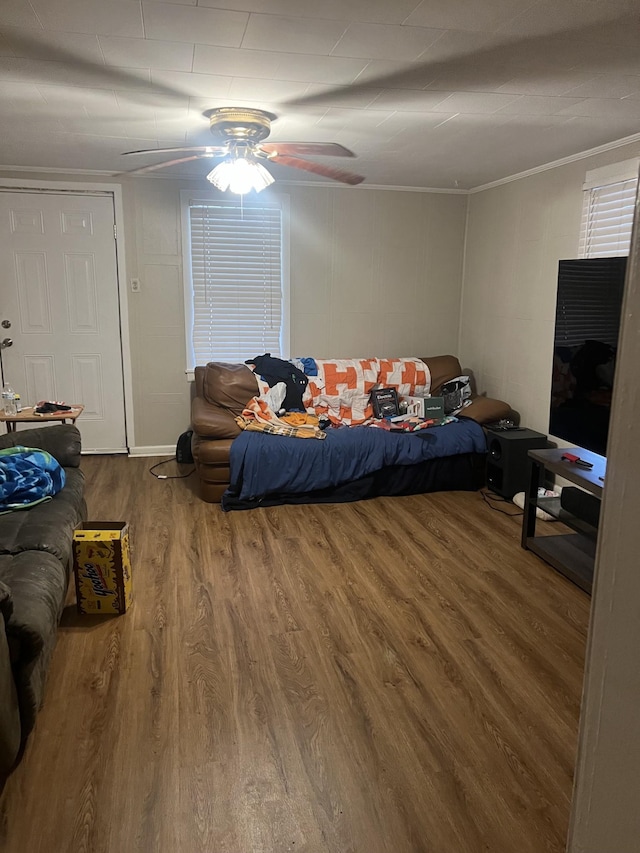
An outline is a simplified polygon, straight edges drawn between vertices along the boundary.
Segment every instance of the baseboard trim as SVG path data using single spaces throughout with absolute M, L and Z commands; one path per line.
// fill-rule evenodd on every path
M 82 455 L 127 455 L 128 452 L 126 448 L 101 448 L 97 449 L 89 448 L 84 448 L 80 451 Z
M 169 456 L 175 456 L 176 449 L 174 445 L 161 445 L 157 446 L 143 446 L 131 447 L 129 450 L 129 456 L 136 457 Z

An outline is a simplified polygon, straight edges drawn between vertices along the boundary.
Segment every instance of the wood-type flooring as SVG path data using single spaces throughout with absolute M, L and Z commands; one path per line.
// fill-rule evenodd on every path
M 285 506 L 226 514 L 195 496 L 195 480 L 155 480 L 146 470 L 156 460 L 115 457 L 84 457 L 90 519 L 127 521 L 132 527 L 134 605 L 125 617 L 105 618 L 76 616 L 72 594 L 63 616 L 42 709 L 20 765 L 8 780 L 0 801 L 0 849 L 6 853 L 450 853 L 562 853 L 568 824 L 590 598 L 520 545 L 520 523 L 488 508 L 480 493 L 445 493 L 332 505 Z

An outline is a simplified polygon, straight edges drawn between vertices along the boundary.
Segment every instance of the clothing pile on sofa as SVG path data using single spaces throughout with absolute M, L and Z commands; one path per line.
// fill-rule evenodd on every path
M 367 359 L 317 359 L 309 358 L 287 361 L 267 354 L 245 362 L 254 369 L 260 391 L 248 404 L 237 421 L 241 428 L 294 437 L 324 439 L 323 425 L 346 426 L 365 425 L 373 422 L 374 414 L 371 402 L 371 393 L 374 388 L 394 388 L 400 396 L 424 396 L 429 394 L 431 378 L 428 366 L 419 358 Z M 304 423 L 287 422 L 292 411 L 308 416 Z

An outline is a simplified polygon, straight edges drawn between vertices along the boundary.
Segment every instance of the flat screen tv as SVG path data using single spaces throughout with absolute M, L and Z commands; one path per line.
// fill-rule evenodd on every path
M 606 451 L 627 258 L 623 256 L 559 261 L 549 433 L 577 446 L 605 456 Z

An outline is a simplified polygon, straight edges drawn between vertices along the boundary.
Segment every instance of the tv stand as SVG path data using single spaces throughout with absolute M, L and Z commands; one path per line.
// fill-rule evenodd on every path
M 530 450 L 528 454 L 530 463 L 529 479 L 525 499 L 521 546 L 532 551 L 589 594 L 592 588 L 598 528 L 561 508 L 560 498 L 538 497 L 538 488 L 543 485 L 545 471 L 561 476 L 601 500 L 606 470 L 606 458 L 580 448 L 556 448 L 547 450 Z M 554 535 L 536 535 L 536 511 L 538 507 L 572 529 L 573 533 Z M 567 451 L 594 465 L 587 471 L 561 458 Z

